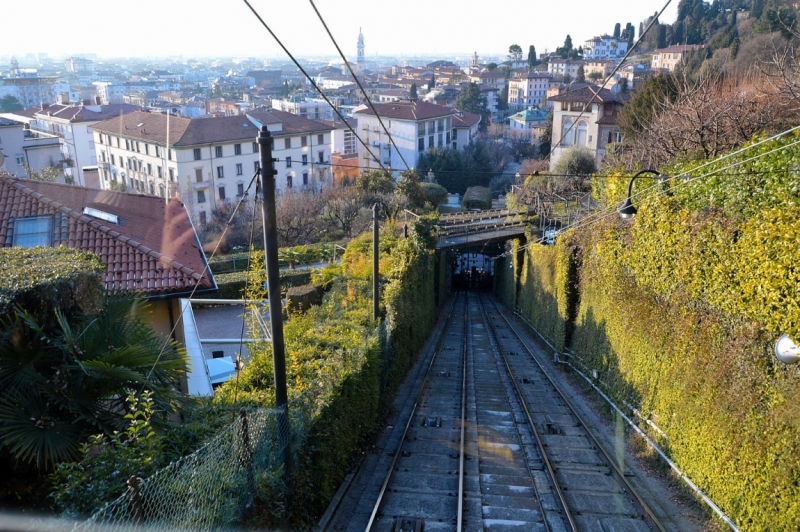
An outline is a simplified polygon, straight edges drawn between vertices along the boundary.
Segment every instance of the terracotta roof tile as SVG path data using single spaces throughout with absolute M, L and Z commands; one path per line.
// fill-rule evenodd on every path
M 0 176 L 0 246 L 8 246 L 8 222 L 14 218 L 60 214 L 67 217 L 66 233 L 57 244 L 94 252 L 99 255 L 106 268 L 105 281 L 107 289 L 134 290 L 150 295 L 188 292 L 196 286 L 201 289 L 212 289 L 215 285 L 212 274 L 206 270 L 205 258 L 197 243 L 196 236 L 183 205 L 175 198 L 165 204 L 163 198 L 89 189 L 80 187 Z M 90 207 L 119 216 L 120 225 L 112 227 L 108 222 L 82 214 L 83 207 Z

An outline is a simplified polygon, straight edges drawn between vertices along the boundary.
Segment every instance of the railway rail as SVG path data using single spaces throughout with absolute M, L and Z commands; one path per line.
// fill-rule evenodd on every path
M 431 352 L 424 356 L 416 379 L 413 406 L 403 412 L 403 421 L 394 427 L 395 439 L 385 446 L 381 467 L 373 467 L 342 496 L 350 499 L 319 529 L 376 532 L 499 531 L 575 531 L 638 532 L 667 530 L 645 500 L 628 481 L 621 453 L 606 450 L 550 377 L 502 311 L 490 297 L 473 292 L 457 293 L 448 317 Z

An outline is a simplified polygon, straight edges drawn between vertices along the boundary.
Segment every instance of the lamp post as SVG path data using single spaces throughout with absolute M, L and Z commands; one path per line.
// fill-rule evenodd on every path
M 429 170 L 426 176 L 426 182 L 433 183 L 435 179 L 435 175 L 431 168 Z
M 654 170 L 645 169 L 638 172 L 630 179 L 627 196 L 623 205 L 618 208 L 617 211 L 622 219 L 631 219 L 637 212 L 637 208 L 631 203 L 632 188 L 634 180 L 641 177 L 644 174 L 653 174 L 658 177 L 660 173 Z
M 333 262 L 336 263 L 336 251 L 337 249 L 341 249 L 342 251 L 346 251 L 346 248 L 337 244 L 338 245 L 334 245 L 333 256 Z

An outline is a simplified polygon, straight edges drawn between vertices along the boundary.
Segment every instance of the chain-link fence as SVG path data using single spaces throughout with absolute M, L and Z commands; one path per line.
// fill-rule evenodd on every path
M 287 493 L 285 466 L 288 460 L 290 470 L 295 466 L 292 462 L 308 429 L 309 414 L 306 401 L 299 400 L 290 403 L 288 416 L 285 410 L 241 410 L 235 421 L 199 450 L 171 464 L 147 479 L 133 477 L 127 481 L 127 492 L 102 508 L 88 520 L 73 527 L 73 532 L 141 530 L 200 531 L 232 528 L 242 517 L 253 501 L 256 489 L 268 489 L 275 494 Z

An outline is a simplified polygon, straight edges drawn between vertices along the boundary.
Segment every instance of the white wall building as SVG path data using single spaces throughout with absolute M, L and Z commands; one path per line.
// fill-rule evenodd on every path
M 561 79 L 555 79 L 550 73 L 544 72 L 530 72 L 523 77 L 509 79 L 509 88 L 508 97 L 509 111 L 516 112 L 532 106 L 540 106 L 544 104 L 546 99 L 547 90 L 560 85 Z
M 358 118 L 358 134 L 369 147 L 369 151 L 362 145 L 358 146 L 359 166 L 366 169 L 378 169 L 382 166 L 397 171 L 405 170 L 406 164 L 411 168 L 416 168 L 419 156 L 428 149 L 450 147 L 453 140 L 453 118 L 458 112 L 450 108 L 420 101 L 402 101 L 393 103 L 373 104 L 383 123 L 389 131 L 397 149 L 391 143 L 372 108 L 365 105 L 355 109 L 354 116 Z
M 625 56 L 628 50 L 628 43 L 627 39 L 620 39 L 607 35 L 603 35 L 598 37 L 594 37 L 584 42 L 582 46 L 584 59 L 590 59 L 594 60 L 601 59 L 620 59 Z
M 293 97 L 288 99 L 273 99 L 271 103 L 273 109 L 291 113 L 313 120 L 334 120 L 334 109 L 322 98 L 317 99 L 313 98 Z
M 145 194 L 179 196 L 191 214 L 194 222 L 204 226 L 213 210 L 234 201 L 243 195 L 259 163 L 259 148 L 256 140 L 261 126 L 266 125 L 274 137 L 272 155 L 277 161 L 274 166 L 278 173 L 275 177 L 278 192 L 291 188 L 317 189 L 330 185 L 331 144 L 333 127 L 278 110 L 265 111 L 261 110 L 245 115 L 190 119 L 175 117 L 165 115 L 138 111 L 97 124 L 93 127 L 103 188 L 128 190 Z M 169 148 L 167 152 L 167 131 L 169 127 Z
M 32 132 L 25 123 L 12 119 L 0 117 L 0 151 L 3 155 L 4 162 L 0 165 L 0 169 L 20 177 L 27 177 L 24 165 L 28 165 L 34 172 L 39 172 L 45 167 L 57 165 L 60 158 L 60 142 L 58 136 Z
M 0 98 L 10 95 L 18 99 L 23 107 L 31 107 L 44 104 L 51 104 L 56 102 L 59 95 L 63 93 L 69 93 L 70 87 L 68 83 L 59 81 L 55 78 L 39 77 L 35 76 L 27 76 L 7 78 L 0 78 Z

